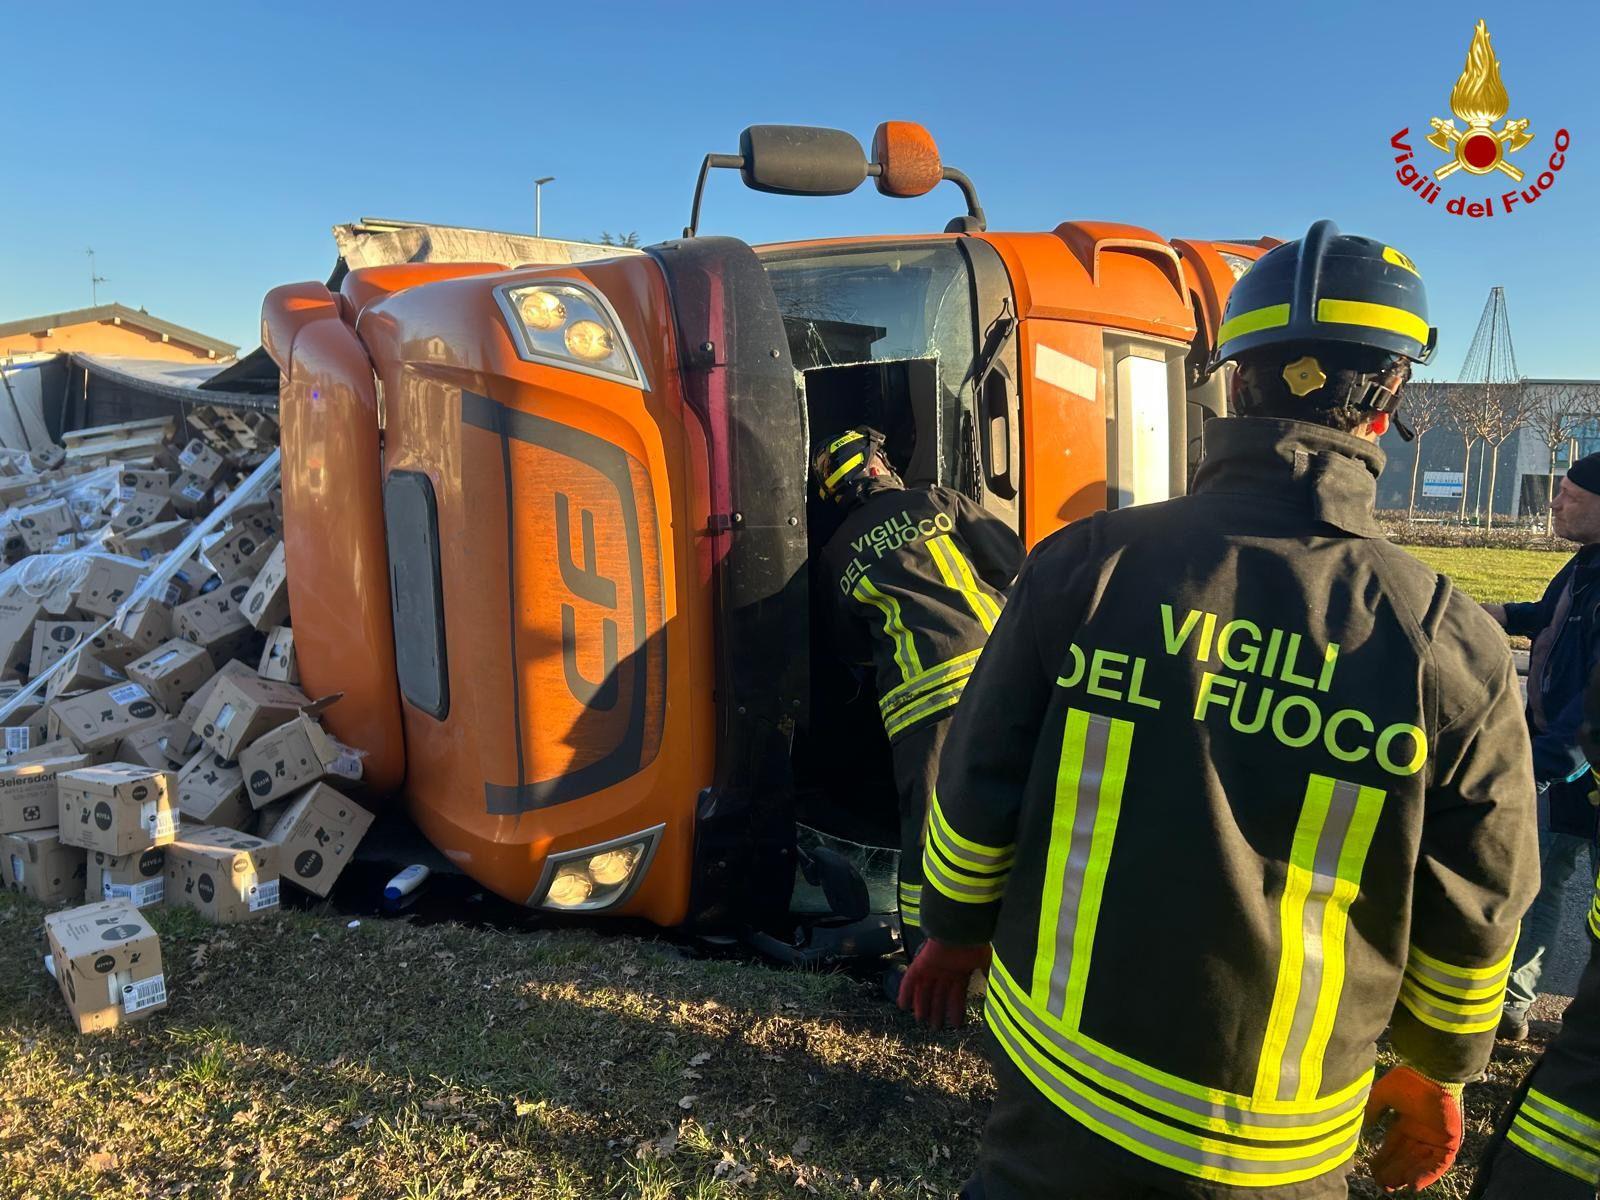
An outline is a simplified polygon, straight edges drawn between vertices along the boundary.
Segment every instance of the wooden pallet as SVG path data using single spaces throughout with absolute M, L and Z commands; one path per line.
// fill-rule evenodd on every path
M 64 446 L 69 449 L 98 442 L 117 442 L 133 439 L 147 439 L 152 436 L 162 440 L 170 437 L 176 426 L 175 417 L 165 417 L 132 421 L 63 432 L 62 439 Z

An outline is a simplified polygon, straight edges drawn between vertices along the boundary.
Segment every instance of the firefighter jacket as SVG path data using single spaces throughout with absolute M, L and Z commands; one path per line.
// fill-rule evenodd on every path
M 1023 544 L 1006 523 L 958 493 L 942 487 L 908 489 L 872 482 L 822 552 L 822 566 L 834 598 L 836 644 L 844 661 L 875 666 L 880 711 L 891 743 L 926 722 L 948 716 L 962 693 L 1023 558 Z
M 958 708 L 943 758 L 924 853 L 923 929 L 935 939 L 995 946 L 985 1017 L 1006 1056 L 1077 1126 L 1209 1194 L 1288 1185 L 1345 1170 L 1356 1145 L 1378 1037 L 1388 1025 L 1395 1050 L 1436 1080 L 1465 1081 L 1484 1067 L 1492 1047 L 1519 919 L 1537 888 L 1534 788 L 1522 705 L 1504 635 L 1476 603 L 1382 537 L 1371 512 L 1382 453 L 1364 440 L 1303 422 L 1236 418 L 1207 423 L 1207 451 L 1192 497 L 1090 517 L 1050 536 L 1030 556 Z
M 1593 1200 L 1600 1185 L 1600 885 L 1598 881 L 1588 918 L 1590 956 L 1573 1001 L 1563 1015 L 1561 1031 L 1530 1074 L 1497 1144 L 1487 1153 L 1472 1195 L 1487 1200 Z

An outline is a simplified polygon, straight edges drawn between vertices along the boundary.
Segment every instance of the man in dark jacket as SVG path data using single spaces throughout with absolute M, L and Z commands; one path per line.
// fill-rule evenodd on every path
M 1391 420 L 1410 366 L 1432 347 L 1420 277 L 1403 253 L 1319 221 L 1303 239 L 1271 249 L 1242 276 L 1229 299 L 1216 354 L 1239 365 L 1232 391 L 1238 418 L 1208 422 L 1195 495 L 1085 518 L 1043 541 L 1029 557 L 954 719 L 925 843 L 924 947 L 901 987 L 901 1002 L 935 1023 L 961 1015 L 969 973 L 992 942 L 985 1019 L 996 1040 L 997 1093 L 969 1196 L 994 1200 L 1331 1199 L 1344 1195 L 1363 1121 L 1396 1114 L 1371 1167 L 1380 1186 L 1425 1188 L 1449 1167 L 1462 1140 L 1461 1085 L 1483 1069 L 1491 1050 L 1518 920 L 1535 890 L 1534 790 L 1519 692 L 1505 640 L 1479 606 L 1385 538 L 1371 511 L 1383 458 L 1375 443 Z M 1386 1027 L 1403 1062 L 1374 1083 L 1375 1042 Z
M 817 454 L 813 474 L 821 495 L 846 507 L 847 515 L 822 552 L 823 572 L 833 591 L 836 647 L 846 663 L 874 667 L 880 711 L 891 746 L 898 797 L 902 841 L 898 892 L 903 936 L 908 956 L 920 945 L 921 849 L 922 831 L 949 721 L 1024 556 L 1020 538 L 1006 523 L 955 491 L 943 487 L 906 488 L 883 453 L 884 435 L 867 427 L 847 431 Z
M 1510 634 L 1532 637 L 1526 714 L 1531 733 L 1535 779 L 1540 788 L 1539 825 L 1541 884 L 1538 896 L 1523 920 L 1499 1034 L 1511 1041 L 1527 1037 L 1529 1008 L 1535 1000 L 1546 954 L 1561 924 L 1564 895 L 1573 872 L 1580 869 L 1592 880 L 1600 866 L 1596 852 L 1597 810 L 1588 797 L 1593 785 L 1579 737 L 1586 683 L 1600 656 L 1600 462 L 1600 453 L 1573 463 L 1551 508 L 1554 533 L 1582 547 L 1555 577 L 1539 602 L 1484 606 Z

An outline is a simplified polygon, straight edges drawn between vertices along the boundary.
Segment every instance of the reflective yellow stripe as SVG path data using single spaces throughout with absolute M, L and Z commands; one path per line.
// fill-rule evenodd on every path
M 963 837 L 954 830 L 944 815 L 936 791 L 932 799 L 922 861 L 923 871 L 927 884 L 946 897 L 959 903 L 974 904 L 991 903 L 1001 899 L 1014 857 L 1014 846 L 990 847 Z
M 990 633 L 999 614 L 999 605 L 980 588 L 967 560 L 949 534 L 941 534 L 928 539 L 927 546 L 945 584 L 960 593 L 986 633 Z
M 825 478 L 823 486 L 825 490 L 830 490 L 851 471 L 862 464 L 864 460 L 864 455 L 858 453 L 847 460 L 840 466 Z
M 1349 908 L 1359 893 L 1361 876 L 1386 796 L 1381 789 L 1362 787 L 1359 791 L 1358 804 L 1339 859 L 1338 880 L 1323 917 L 1323 970 L 1321 987 L 1317 995 L 1311 1030 L 1300 1064 L 1300 1083 L 1296 1093 L 1297 1099 L 1310 1100 L 1320 1092 L 1325 1057 L 1339 1009 L 1339 1003 L 1345 976 L 1345 955 Z
M 1280 955 L 1272 1005 L 1258 1065 L 1254 1093 L 1257 1099 L 1280 1097 L 1313 1098 L 1321 1088 L 1322 1059 L 1331 1034 L 1344 977 L 1344 948 L 1348 908 L 1358 894 L 1360 874 L 1384 798 L 1384 792 L 1312 773 L 1308 780 L 1291 847 L 1284 890 L 1279 902 Z
M 962 676 L 944 688 L 919 698 L 916 702 L 903 706 L 885 724 L 886 734 L 892 739 L 926 719 L 955 706 L 959 700 L 967 681 L 967 676 Z
M 1290 304 L 1284 304 L 1267 306 L 1236 315 L 1223 323 L 1218 332 L 1218 345 L 1235 337 L 1265 329 L 1287 326 L 1290 318 Z
M 1600 1122 L 1534 1088 L 1529 1088 L 1507 1133 L 1507 1139 L 1532 1156 L 1592 1186 L 1600 1185 Z
M 967 652 L 928 668 L 891 689 L 880 700 L 880 709 L 886 717 L 892 708 L 917 700 L 926 691 L 957 675 L 968 675 L 975 667 L 982 649 Z
M 913 638 L 903 621 L 899 603 L 895 598 L 881 591 L 864 575 L 858 581 L 852 593 L 858 600 L 876 608 L 883 614 L 885 631 L 894 644 L 894 657 L 904 681 L 909 681 L 923 669 L 917 654 Z
M 1067 1069 L 1092 1081 L 1097 1087 L 1200 1130 L 1265 1141 L 1302 1141 L 1348 1127 L 1361 1116 L 1372 1075 L 1371 1069 L 1333 1097 L 1303 1102 L 1269 1100 L 1264 1102 L 1184 1080 L 1102 1046 L 1079 1030 L 1068 1030 L 1059 1019 L 1038 1009 L 997 957 L 990 969 L 989 991 L 1015 1025 L 1037 1047 Z
M 1360 1128 L 1361 1111 L 1353 1110 L 1333 1133 L 1317 1139 L 1285 1145 L 1267 1141 L 1243 1142 L 1210 1138 L 1127 1105 L 1087 1084 L 1056 1056 L 1048 1053 L 1023 1030 L 1016 1017 L 991 989 L 984 1008 L 991 1031 L 1014 1064 L 1033 1082 L 1043 1095 L 1078 1123 L 1138 1156 L 1190 1176 L 1247 1187 L 1279 1186 L 1320 1176 L 1343 1165 L 1354 1152 Z
M 1036 1005 L 1061 1016 L 1070 1028 L 1075 1028 L 1081 1013 L 1102 896 L 1122 800 L 1134 723 L 1069 708 L 1063 732 L 1037 941 L 1032 993 Z
M 866 435 L 857 430 L 852 429 L 847 431 L 832 442 L 827 447 L 827 453 L 831 455 L 844 446 L 855 440 L 865 440 Z
M 1500 960 L 1484 966 L 1464 967 L 1439 959 L 1412 945 L 1409 951 L 1399 999 L 1402 1005 L 1419 1021 L 1443 1032 L 1459 1035 L 1477 1033 L 1496 1027 L 1515 950 L 1514 946 Z
M 1428 339 L 1429 328 L 1426 321 L 1412 312 L 1392 306 L 1363 301 L 1332 299 L 1320 299 L 1317 304 L 1316 319 L 1319 323 L 1328 323 L 1363 326 L 1395 332 L 1425 344 Z

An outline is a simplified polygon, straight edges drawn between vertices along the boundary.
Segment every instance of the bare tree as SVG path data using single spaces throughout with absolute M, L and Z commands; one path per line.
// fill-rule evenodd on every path
M 1459 385 L 1444 385 L 1444 409 L 1449 427 L 1462 438 L 1464 448 L 1461 497 L 1458 518 L 1465 522 L 1472 451 L 1480 440 L 1478 415 L 1482 399 L 1473 388 Z
M 635 231 L 630 231 L 626 233 L 614 234 L 609 231 L 603 231 L 599 238 L 599 244 L 628 248 L 637 248 L 640 244 L 640 235 Z
M 1422 455 L 1422 444 L 1424 436 L 1429 430 L 1443 424 L 1448 418 L 1446 390 L 1442 385 L 1432 382 L 1412 382 L 1404 388 L 1401 418 L 1415 435 L 1412 443 L 1413 457 L 1408 504 L 1408 521 L 1414 517 L 1417 482 Z
M 1491 529 L 1493 524 L 1499 450 L 1503 443 L 1528 423 L 1534 414 L 1537 403 L 1535 395 L 1523 379 L 1509 382 L 1472 385 L 1469 390 L 1481 393 L 1483 399 L 1477 410 L 1479 417 L 1478 433 L 1490 450 L 1490 478 L 1485 527 Z
M 1571 442 L 1585 423 L 1593 419 L 1600 408 L 1600 395 L 1593 386 L 1586 386 L 1573 381 L 1560 381 L 1529 386 L 1535 393 L 1535 402 L 1529 424 L 1535 428 L 1548 452 L 1547 495 L 1545 521 L 1546 533 L 1551 534 L 1556 460 L 1561 450 Z

